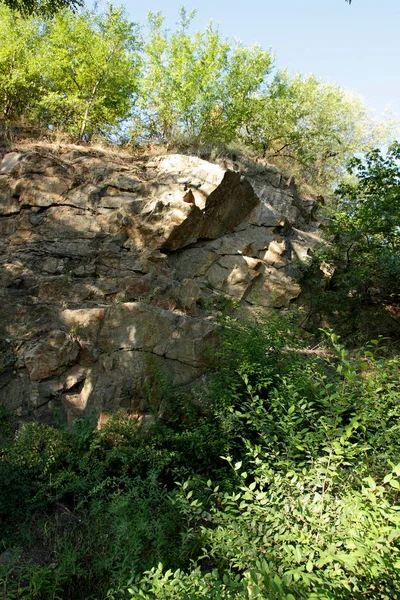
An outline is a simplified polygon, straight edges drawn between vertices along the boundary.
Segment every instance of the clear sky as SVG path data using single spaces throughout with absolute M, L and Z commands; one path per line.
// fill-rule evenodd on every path
M 148 0 L 139 2 L 135 0 L 114 0 L 113 4 L 124 4 L 133 21 L 145 23 L 147 11 L 161 11 L 167 19 L 167 25 L 172 27 L 177 19 L 179 7 L 183 4 L 189 9 L 198 9 L 194 24 L 196 28 L 203 29 L 211 18 L 218 25 L 224 37 L 240 39 L 246 46 L 256 42 L 266 49 L 271 48 L 276 56 L 276 65 L 280 68 L 287 66 L 290 72 L 312 73 L 355 93 L 363 98 L 367 106 L 379 115 L 389 104 L 396 113 L 400 115 L 400 0 L 352 0 L 351 6 L 343 0 L 230 0 Z

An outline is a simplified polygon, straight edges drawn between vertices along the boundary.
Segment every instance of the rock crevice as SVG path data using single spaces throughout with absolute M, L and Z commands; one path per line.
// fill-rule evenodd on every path
M 305 261 L 311 249 L 319 240 L 315 198 L 302 198 L 294 183 L 272 169 L 229 168 L 189 156 L 169 155 L 148 159 L 105 159 L 83 149 L 64 150 L 58 154 L 37 150 L 7 153 L 0 162 L 0 272 L 1 284 L 0 323 L 0 402 L 22 419 L 52 420 L 55 408 L 70 422 L 79 415 L 114 411 L 121 407 L 145 412 L 153 392 L 155 399 L 160 373 L 172 388 L 189 386 L 201 375 L 216 338 L 216 326 L 211 315 L 219 297 L 233 298 L 247 306 L 285 309 L 301 292 L 292 261 Z

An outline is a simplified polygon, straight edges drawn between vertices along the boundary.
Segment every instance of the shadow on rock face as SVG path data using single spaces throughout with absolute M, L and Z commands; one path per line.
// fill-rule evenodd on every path
M 305 201 L 301 215 L 298 208 L 301 198 L 277 182 L 255 179 L 194 157 L 176 155 L 114 163 L 77 150 L 60 155 L 36 151 L 6 154 L 0 164 L 0 275 L 1 281 L 0 338 L 6 346 L 0 368 L 0 402 L 22 420 L 38 419 L 51 422 L 57 412 L 70 423 L 78 415 L 110 413 L 122 407 L 136 413 L 157 412 L 160 399 L 159 373 L 172 390 L 190 385 L 203 374 L 205 353 L 215 342 L 216 325 L 209 316 L 214 301 L 221 296 L 259 307 L 286 307 L 301 291 L 289 268 L 294 257 L 303 259 L 318 237 L 310 216 L 308 232 L 305 223 L 309 200 Z M 295 215 L 299 217 L 301 228 L 296 228 Z

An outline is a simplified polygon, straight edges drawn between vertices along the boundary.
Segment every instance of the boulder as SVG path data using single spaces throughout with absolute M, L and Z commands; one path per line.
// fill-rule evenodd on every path
M 36 342 L 28 342 L 23 353 L 24 361 L 30 377 L 32 381 L 38 381 L 46 379 L 53 375 L 61 373 L 67 366 L 71 364 L 77 359 L 79 352 L 79 345 L 74 341 L 63 331 L 56 330 Z

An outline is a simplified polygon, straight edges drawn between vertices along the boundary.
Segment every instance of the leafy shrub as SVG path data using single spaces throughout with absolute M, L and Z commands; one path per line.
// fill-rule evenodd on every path
M 400 517 L 397 504 L 397 491 L 400 487 L 400 443 L 396 438 L 400 397 L 397 383 L 399 360 L 375 358 L 376 344 L 351 355 L 333 332 L 327 332 L 335 357 L 323 359 L 285 349 L 282 322 L 279 331 L 278 322 L 267 331 L 253 326 L 247 330 L 232 323 L 226 350 L 236 369 L 223 369 L 226 397 L 233 391 L 233 418 L 245 425 L 238 428 L 242 436 L 242 452 L 225 458 L 236 475 L 236 482 L 228 491 L 220 481 L 207 482 L 208 498 L 199 499 L 189 481 L 182 488 L 182 501 L 192 513 L 192 527 L 200 527 L 204 552 L 187 575 L 155 568 L 132 587 L 132 596 L 140 598 L 175 598 L 208 597 L 208 580 L 214 580 L 216 598 L 387 598 L 396 598 L 400 584 Z M 257 348 L 264 350 L 238 361 L 251 336 Z M 199 574 L 206 566 L 206 578 L 199 583 Z M 241 339 L 244 345 L 232 351 Z
M 55 500 L 55 494 L 51 478 L 64 462 L 69 449 L 69 444 L 62 432 L 42 424 L 36 423 L 25 424 L 15 435 L 13 443 L 6 445 L 0 453 L 0 517 L 4 524 L 13 523 L 17 520 L 27 518 L 36 510 Z
M 80 421 L 71 433 L 36 424 L 25 425 L 3 448 L 0 463 L 1 510 L 6 526 L 2 547 L 14 557 L 0 567 L 0 582 L 6 599 L 46 600 L 50 598 L 128 600 L 213 598 L 217 600 L 258 599 L 397 599 L 400 586 L 400 515 L 398 508 L 400 465 L 398 358 L 387 358 L 378 341 L 350 353 L 332 331 L 324 331 L 328 344 L 321 356 L 311 352 L 292 318 L 284 320 L 270 315 L 267 322 L 239 323 L 231 319 L 225 321 L 213 372 L 209 373 L 208 390 L 192 404 L 187 397 L 171 399 L 173 408 L 167 420 L 145 428 L 119 414 L 111 418 L 101 431 L 94 431 L 88 421 Z
M 318 250 L 304 276 L 309 288 L 306 300 L 310 314 L 317 314 L 320 321 L 328 319 L 335 329 L 352 336 L 356 344 L 360 344 L 360 339 L 369 339 L 381 333 L 394 339 L 400 336 L 399 308 L 400 270 L 400 231 L 398 225 L 400 221 L 400 146 L 398 142 L 390 146 L 385 156 L 380 150 L 374 150 L 366 154 L 364 158 L 354 158 L 350 161 L 348 179 L 336 190 L 335 197 L 328 209 L 329 220 L 327 230 L 331 237 L 331 243 Z M 323 282 L 320 269 L 321 261 L 325 261 L 325 270 L 331 274 Z

